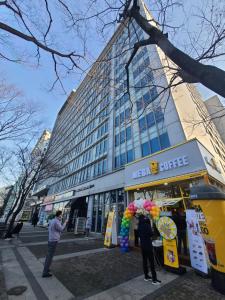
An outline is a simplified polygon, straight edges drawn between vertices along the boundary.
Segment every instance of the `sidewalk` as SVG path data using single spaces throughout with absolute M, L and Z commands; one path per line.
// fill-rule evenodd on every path
M 14 239 L 10 241 L 6 241 L 0 240 L 0 300 L 38 300 L 57 299 L 68 300 L 73 299 L 80 300 L 84 299 L 91 300 L 121 300 L 174 299 L 178 300 L 191 299 L 206 299 L 225 300 L 225 297 L 221 295 L 212 289 L 209 279 L 204 279 L 196 275 L 193 271 L 189 271 L 186 275 L 180 276 L 167 272 L 162 269 L 157 271 L 158 278 L 162 280 L 162 284 L 158 286 L 154 286 L 149 282 L 143 281 L 142 260 L 140 251 L 134 250 L 122 255 L 119 248 L 105 249 L 103 246 L 103 240 L 98 238 L 93 238 L 88 239 L 72 236 L 72 234 L 68 240 L 66 232 L 64 238 L 59 245 L 51 269 L 54 276 L 50 278 L 42 278 L 43 263 L 46 252 L 47 238 L 47 231 L 43 232 L 39 228 L 25 227 L 21 234 L 21 240 Z M 37 242 L 37 238 L 42 234 L 41 241 Z M 20 241 L 27 239 L 31 242 L 25 243 Z M 11 290 L 11 295 L 7 295 L 6 292 L 10 293 Z M 19 295 L 14 295 L 17 291 Z

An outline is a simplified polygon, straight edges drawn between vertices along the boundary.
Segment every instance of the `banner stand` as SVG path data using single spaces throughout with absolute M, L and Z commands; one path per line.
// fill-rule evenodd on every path
M 115 213 L 116 212 L 112 211 L 110 212 L 109 213 L 107 222 L 106 233 L 105 232 L 104 247 L 107 248 L 112 248 L 116 247 L 118 243 L 117 240 L 117 235 L 116 220 Z

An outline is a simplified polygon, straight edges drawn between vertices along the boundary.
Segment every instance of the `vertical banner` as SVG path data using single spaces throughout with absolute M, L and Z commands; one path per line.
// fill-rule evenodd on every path
M 189 243 L 189 247 L 191 263 L 191 266 L 195 269 L 202 272 L 203 273 L 208 274 L 208 268 L 206 254 L 204 243 L 203 239 L 201 235 L 201 232 L 197 216 L 195 210 L 191 209 L 187 209 L 189 210 L 186 210 L 186 218 L 188 235 Z
M 175 268 L 179 268 L 179 262 L 177 248 L 176 239 L 168 240 L 167 240 L 163 238 L 163 242 L 164 258 L 164 264 L 170 267 Z
M 108 217 L 106 230 L 105 235 L 104 246 L 109 247 L 112 245 L 112 233 L 113 234 L 115 235 L 115 232 L 113 232 L 117 229 L 115 228 L 116 224 L 114 226 L 115 220 L 115 215 L 114 211 L 110 212 L 109 211 Z M 115 237 L 114 235 L 113 239 L 115 239 Z

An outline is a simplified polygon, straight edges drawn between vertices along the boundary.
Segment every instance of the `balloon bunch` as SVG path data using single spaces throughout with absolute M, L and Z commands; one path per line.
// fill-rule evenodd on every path
M 120 234 L 121 238 L 120 241 L 121 251 L 123 252 L 127 252 L 129 244 L 128 245 L 129 239 L 129 231 L 130 223 L 132 218 L 135 214 L 137 210 L 137 207 L 133 204 L 135 203 L 130 203 L 128 207 L 126 209 L 124 213 L 124 215 L 122 219 Z
M 129 243 L 129 233 L 130 223 L 133 216 L 135 215 L 137 216 L 143 214 L 151 217 L 156 221 L 159 217 L 160 212 L 160 208 L 153 202 L 149 200 L 141 199 L 139 199 L 129 204 L 124 213 L 121 224 L 120 236 L 121 236 L 120 242 L 121 250 L 122 252 L 126 252 L 128 251 Z

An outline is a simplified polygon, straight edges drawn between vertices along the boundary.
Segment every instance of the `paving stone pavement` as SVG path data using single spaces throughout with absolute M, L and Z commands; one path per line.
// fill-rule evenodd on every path
M 85 239 L 82 241 L 78 241 L 74 240 L 73 242 L 62 243 L 58 243 L 55 255 L 59 255 L 88 250 L 101 248 L 104 247 L 103 242 L 103 240 L 85 240 Z M 29 250 L 38 258 L 45 257 L 45 256 L 47 252 L 47 241 L 46 244 L 42 245 L 28 246 Z
M 153 293 L 142 298 L 142 300 L 152 300 L 156 299 L 165 300 L 171 299 L 182 300 L 198 300 L 202 299 L 207 300 L 225 300 L 225 296 L 221 295 L 219 292 L 215 291 L 211 285 L 211 279 L 202 277 L 198 275 L 193 271 L 191 271 L 179 277 L 165 286 L 159 289 Z

